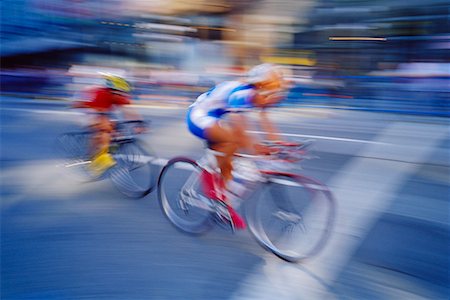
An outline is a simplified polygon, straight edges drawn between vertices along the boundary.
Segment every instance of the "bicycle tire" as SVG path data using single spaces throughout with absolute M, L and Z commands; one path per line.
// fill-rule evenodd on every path
M 114 185 L 121 193 L 130 198 L 142 198 L 152 192 L 156 184 L 156 181 L 158 166 L 153 164 L 153 162 L 156 158 L 155 153 L 147 146 L 142 145 L 141 142 L 135 139 L 130 139 L 116 144 L 111 147 L 110 151 L 117 164 L 109 170 L 110 178 Z M 113 150 L 114 146 L 117 146 L 117 149 Z
M 250 231 L 259 244 L 280 258 L 286 261 L 296 263 L 317 255 L 323 248 L 330 235 L 335 217 L 335 201 L 330 191 L 326 186 L 311 178 L 294 174 L 274 172 L 266 172 L 269 180 L 263 184 L 261 192 L 251 199 L 246 207 L 246 217 Z M 277 232 L 273 224 L 265 225 L 270 222 L 278 222 L 282 224 L 281 228 L 282 233 Z
M 203 234 L 211 228 L 213 224 L 213 214 L 211 208 L 211 200 L 206 197 L 202 192 L 200 179 L 200 175 L 204 170 L 196 162 L 188 158 L 180 157 L 170 160 L 164 167 L 161 172 L 158 181 L 158 197 L 162 211 L 172 225 L 182 232 L 197 235 Z
M 70 132 L 59 135 L 56 140 L 58 149 L 60 150 L 64 161 L 64 167 L 68 170 L 80 180 L 84 182 L 87 181 L 91 181 L 99 179 L 99 176 L 94 175 L 89 169 L 91 152 L 91 148 L 90 146 L 93 133 L 90 131 L 81 131 L 77 132 Z

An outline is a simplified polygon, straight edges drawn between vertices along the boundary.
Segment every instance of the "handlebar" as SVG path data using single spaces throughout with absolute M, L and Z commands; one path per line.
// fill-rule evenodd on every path
M 144 125 L 141 127 L 149 127 L 150 123 L 151 123 L 150 121 L 138 120 L 125 120 L 121 121 L 116 121 L 115 123 L 117 127 L 119 127 L 130 124 L 137 124 Z
M 269 148 L 268 154 L 252 154 L 236 153 L 235 156 L 237 157 L 255 159 L 283 162 L 291 163 L 300 161 L 306 159 L 316 158 L 315 156 L 307 155 L 312 146 L 315 140 L 304 140 L 300 142 L 269 141 L 263 141 L 261 144 L 264 146 Z
M 120 140 L 125 139 L 133 138 L 136 134 L 141 134 L 148 131 L 150 127 L 150 123 L 149 121 L 139 120 L 125 120 L 123 121 L 117 121 L 113 124 L 115 124 L 115 131 L 116 135 L 115 138 Z

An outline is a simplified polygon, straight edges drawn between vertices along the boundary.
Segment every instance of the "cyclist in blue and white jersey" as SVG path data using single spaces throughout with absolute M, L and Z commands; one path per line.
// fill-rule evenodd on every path
M 245 149 L 253 153 L 261 154 L 267 152 L 267 148 L 259 144 L 255 139 L 246 132 L 248 122 L 243 112 L 251 112 L 259 110 L 259 124 L 262 130 L 267 133 L 267 140 L 280 140 L 274 125 L 270 122 L 265 109 L 277 103 L 282 100 L 285 83 L 279 67 L 271 64 L 262 64 L 251 69 L 245 79 L 241 81 L 232 81 L 221 83 L 209 91 L 201 95 L 197 99 L 189 108 L 187 116 L 187 122 L 190 132 L 196 136 L 207 141 L 210 148 L 223 154 L 216 156 L 218 165 L 220 169 L 225 189 L 232 176 L 232 158 L 237 149 Z M 238 214 L 229 206 L 236 228 L 245 228 L 245 224 Z

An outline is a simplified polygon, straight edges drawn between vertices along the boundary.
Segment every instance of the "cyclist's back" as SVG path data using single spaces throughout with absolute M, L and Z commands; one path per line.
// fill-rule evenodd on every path
M 228 81 L 220 84 L 208 91 L 200 95 L 194 103 L 190 107 L 188 111 L 187 118 L 188 127 L 193 134 L 203 139 L 207 139 L 206 136 L 205 131 L 220 119 L 226 114 L 232 112 L 242 112 L 247 111 L 254 107 L 252 104 L 251 100 L 254 95 L 254 87 L 246 83 L 237 81 Z
M 115 93 L 112 89 L 105 87 L 99 87 L 88 91 L 88 101 L 85 103 L 87 108 L 93 109 L 94 111 L 101 112 L 110 112 L 114 110 L 115 106 L 127 105 L 131 104 L 130 98 L 123 94 Z
M 254 90 L 253 86 L 243 82 L 235 81 L 228 81 L 220 84 L 198 97 L 197 99 L 192 105 L 196 110 L 200 110 L 209 114 L 207 115 L 218 117 L 226 113 L 242 109 L 248 109 L 253 107 L 250 100 L 254 94 Z

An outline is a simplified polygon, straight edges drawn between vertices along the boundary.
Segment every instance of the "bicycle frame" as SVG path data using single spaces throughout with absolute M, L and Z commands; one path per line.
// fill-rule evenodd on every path
M 222 153 L 206 148 L 203 156 L 196 161 L 182 156 L 171 159 L 160 173 L 158 184 L 158 194 L 163 212 L 175 227 L 185 232 L 193 234 L 201 234 L 207 231 L 214 223 L 234 232 L 234 221 L 231 213 L 236 213 L 233 209 L 233 198 L 240 202 L 245 201 L 245 220 L 249 230 L 260 245 L 286 261 L 297 262 L 317 254 L 323 247 L 331 232 L 335 214 L 335 201 L 329 189 L 323 184 L 316 180 L 289 170 L 292 163 L 307 158 L 305 148 L 291 146 L 285 151 L 281 150 L 270 156 L 239 154 L 233 159 L 234 177 L 242 180 L 243 190 L 235 197 L 228 195 L 229 199 L 223 198 L 220 190 L 212 193 L 204 189 L 214 189 L 216 183 L 215 174 L 212 179 L 202 172 L 220 172 L 217 166 L 216 156 Z M 170 183 L 168 174 L 177 174 L 176 169 L 188 171 L 184 173 L 184 180 L 178 182 L 178 188 Z M 275 221 L 275 226 L 280 225 L 281 235 L 271 229 Z M 199 208 L 200 211 L 193 210 L 190 215 L 190 208 Z M 307 239 L 297 240 L 298 235 Z M 284 167 L 277 163 L 285 163 Z
M 260 186 L 268 183 L 273 172 L 261 169 L 254 160 L 263 158 L 261 157 L 263 156 L 242 154 L 237 154 L 234 159 L 233 162 L 235 174 L 242 179 L 245 189 L 243 193 L 239 197 L 240 201 L 245 201 L 250 198 L 258 191 Z M 199 167 L 210 172 L 220 172 L 217 166 L 216 155 L 223 155 L 221 153 L 206 147 L 205 153 L 201 158 L 196 161 Z M 211 201 L 195 192 L 194 186 L 199 182 L 199 177 L 193 172 L 183 186 L 182 191 L 186 193 L 186 195 L 193 196 L 197 199 L 204 198 L 201 202 L 206 202 L 214 207 L 218 201 Z M 210 206 L 208 210 L 212 210 Z M 245 173 L 245 176 L 241 175 Z
M 245 191 L 243 192 L 243 196 L 240 196 L 241 200 L 250 198 L 259 185 L 267 183 L 272 174 L 273 175 L 279 174 L 292 175 L 294 174 L 283 171 L 270 171 L 274 168 L 261 168 L 255 161 L 259 159 L 263 161 L 267 164 L 267 156 L 254 155 L 248 154 L 235 154 L 232 164 L 234 173 L 244 181 L 245 185 Z M 218 168 L 216 156 L 222 156 L 225 154 L 210 148 L 205 148 L 205 153 L 200 159 L 196 160 L 198 166 L 210 172 L 220 173 L 220 169 Z M 282 151 L 278 155 L 282 158 L 278 160 L 291 165 L 294 161 L 299 161 L 303 159 L 314 158 L 301 153 L 302 158 L 296 158 L 296 160 L 290 160 L 289 158 L 285 158 L 286 153 Z M 305 140 L 302 146 L 294 146 L 290 145 L 284 148 L 289 151 L 295 150 L 299 150 L 303 151 L 311 146 L 313 140 Z M 198 178 L 189 178 L 182 188 L 194 192 L 193 185 L 198 182 Z M 282 147 L 282 145 L 278 145 L 271 142 L 266 142 L 267 145 L 271 146 Z M 276 162 L 272 162 L 273 167 Z M 195 177 L 195 174 L 190 175 Z
M 180 191 L 181 197 L 180 205 L 183 210 L 186 210 L 185 203 L 187 203 L 191 205 L 196 205 L 196 206 L 210 211 L 214 211 L 212 207 L 204 203 L 211 203 L 211 201 L 208 201 L 206 197 L 204 197 L 195 191 L 194 187 L 200 180 L 196 173 L 192 173 L 187 180 Z M 193 203 L 192 199 L 200 199 L 199 203 L 205 204 L 205 206 L 201 205 L 197 205 Z

